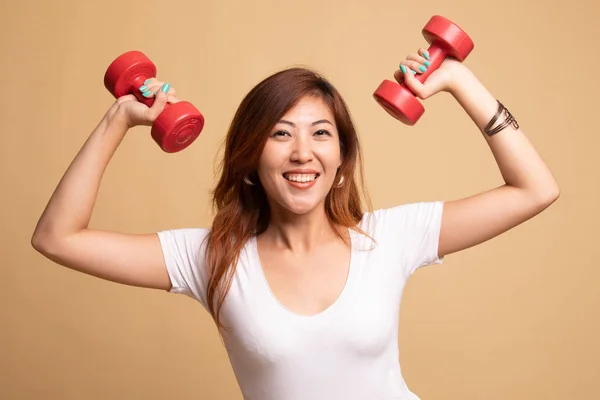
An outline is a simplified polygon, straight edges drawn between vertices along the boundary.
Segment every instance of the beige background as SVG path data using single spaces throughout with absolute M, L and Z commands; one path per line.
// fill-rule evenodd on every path
M 36 253 L 29 243 L 34 226 L 64 170 L 113 100 L 101 81 L 109 62 L 126 50 L 141 49 L 157 64 L 159 77 L 172 83 L 181 98 L 192 102 L 206 115 L 206 127 L 199 139 L 187 150 L 172 156 L 162 152 L 150 138 L 148 128 L 136 128 L 125 140 L 106 172 L 91 227 L 132 232 L 152 232 L 160 229 L 208 225 L 211 218 L 208 199 L 217 152 L 233 113 L 246 91 L 267 75 L 290 65 L 308 65 L 324 73 L 338 87 L 351 107 L 365 150 L 367 183 L 376 208 L 423 200 L 454 199 L 501 185 L 501 176 L 480 133 L 448 94 L 426 100 L 426 113 L 416 127 L 408 128 L 389 117 L 370 96 L 381 80 L 389 78 L 406 54 L 425 44 L 420 31 L 432 14 L 442 14 L 464 27 L 476 44 L 467 64 L 514 115 L 556 175 L 563 193 L 558 202 L 538 217 L 492 241 L 448 257 L 443 265 L 420 270 L 409 282 L 404 295 L 400 330 L 401 362 L 408 386 L 424 400 L 461 399 L 591 399 L 600 397 L 600 337 L 597 260 L 600 189 L 598 110 L 598 48 L 600 5 L 594 0 L 557 1 L 489 0 L 371 1 L 122 1 L 26 1 L 2 3 L 0 126 L 0 219 L 4 228 L 0 234 L 0 399 L 241 399 L 226 353 L 207 312 L 187 297 L 113 284 L 59 267 Z

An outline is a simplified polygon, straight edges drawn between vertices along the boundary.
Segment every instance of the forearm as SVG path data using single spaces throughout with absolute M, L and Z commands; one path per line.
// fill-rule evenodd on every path
M 451 93 L 463 108 L 482 133 L 490 148 L 496 161 L 506 185 L 526 191 L 533 196 L 538 197 L 543 201 L 555 198 L 558 194 L 558 186 L 551 172 L 534 147 L 520 128 L 516 129 L 510 125 L 494 135 L 490 136 L 483 131 L 485 127 L 498 110 L 497 100 L 477 79 L 468 69 L 461 69 L 459 78 Z M 505 117 L 501 115 L 493 126 L 497 126 L 503 122 Z
M 115 107 L 109 111 L 90 135 L 66 171 L 50 199 L 39 221 L 35 231 L 33 241 L 70 234 L 86 228 L 89 223 L 97 196 L 102 177 L 110 160 L 125 134 L 127 130 Z

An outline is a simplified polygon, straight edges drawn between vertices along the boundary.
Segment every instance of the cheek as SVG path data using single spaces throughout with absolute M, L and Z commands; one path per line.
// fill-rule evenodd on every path
M 336 145 L 332 145 L 325 148 L 324 147 L 318 156 L 326 172 L 335 171 L 341 164 L 341 153 L 340 148 Z
M 266 146 L 262 153 L 257 170 L 258 174 L 261 179 L 266 181 L 265 184 L 269 185 L 268 181 L 273 179 L 277 175 L 278 175 L 281 168 L 282 162 L 281 152 L 271 147 Z

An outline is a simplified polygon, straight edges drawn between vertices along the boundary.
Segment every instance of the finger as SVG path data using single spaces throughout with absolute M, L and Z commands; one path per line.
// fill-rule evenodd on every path
M 168 95 L 167 99 L 167 103 L 175 104 L 176 103 L 180 101 L 180 99 L 176 97 L 176 92 L 171 86 L 168 90 L 167 95 Z M 161 85 L 155 84 L 148 88 L 152 92 L 151 96 L 156 96 L 156 95 L 162 88 L 165 83 L 164 82 L 160 84 Z
M 155 95 L 153 95 L 155 99 L 151 107 L 147 109 L 148 117 L 153 122 L 163 110 L 167 102 L 169 97 L 168 92 L 171 86 L 167 83 L 164 83 L 160 90 L 157 91 Z
M 413 71 L 411 71 L 404 66 L 400 65 L 401 68 L 395 71 L 394 76 L 394 77 L 398 83 L 403 83 L 405 79 L 404 80 L 404 75 L 407 73 L 413 73 Z M 403 72 L 403 70 L 405 70 L 408 72 Z
M 152 94 L 156 94 L 166 82 L 160 81 L 155 81 L 145 85 L 140 88 L 140 91 L 149 90 Z M 175 95 L 176 93 L 175 89 L 171 86 L 168 93 L 171 95 Z
M 427 49 L 421 48 L 418 50 L 418 54 L 428 61 L 430 61 L 430 55 Z
M 167 102 L 171 104 L 174 104 L 182 100 L 179 99 L 179 98 L 169 93 L 168 96 Z
M 400 64 L 409 68 L 417 73 L 423 73 L 427 71 L 427 67 L 417 61 L 411 60 L 405 60 Z
M 152 97 L 156 95 L 156 94 L 161 88 L 165 83 L 165 82 L 154 79 L 146 83 L 139 88 L 140 91 L 144 97 Z M 176 95 L 176 90 L 171 86 L 167 94 L 174 96 Z
M 149 98 L 154 96 L 156 91 L 155 88 L 158 85 L 162 85 L 162 82 L 160 82 L 155 78 L 150 78 L 145 81 L 144 81 L 143 85 L 138 88 L 138 89 L 142 94 L 145 97 Z
M 395 79 L 400 83 L 404 82 L 404 76 L 407 75 L 415 75 L 417 72 L 411 68 L 412 67 L 405 65 L 407 64 L 404 60 L 399 66 L 399 68 L 394 74 Z
M 413 61 L 423 66 L 428 67 L 430 66 L 430 61 L 421 55 L 417 54 L 410 54 L 407 56 L 407 60 Z
M 416 72 L 406 65 L 404 61 L 403 62 L 399 64 L 399 69 L 395 71 L 394 76 L 394 78 L 399 82 L 397 83 L 402 83 L 404 80 L 404 75 L 408 73 L 415 74 L 416 74 Z
M 426 99 L 431 95 L 427 87 L 417 79 L 414 75 L 409 73 L 404 75 L 404 83 L 418 98 L 422 99 Z

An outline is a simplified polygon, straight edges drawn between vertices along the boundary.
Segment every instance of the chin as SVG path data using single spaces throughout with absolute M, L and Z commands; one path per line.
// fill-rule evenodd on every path
M 304 190 L 290 189 L 286 180 L 282 186 L 280 182 L 276 182 L 271 186 L 272 190 L 266 190 L 273 210 L 278 213 L 283 214 L 306 215 L 320 210 L 324 208 L 325 200 L 327 194 L 320 185 L 315 185 Z
M 291 201 L 282 201 L 279 205 L 280 211 L 297 215 L 306 215 L 311 213 L 323 207 L 325 201 Z

